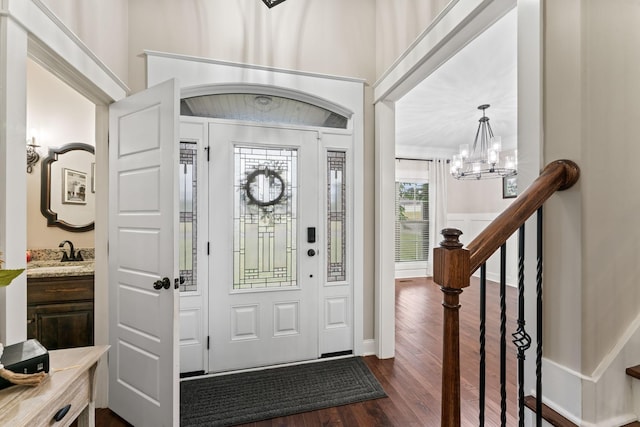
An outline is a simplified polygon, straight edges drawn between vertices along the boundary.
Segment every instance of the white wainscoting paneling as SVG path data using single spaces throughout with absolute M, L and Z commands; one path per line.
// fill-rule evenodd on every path
M 465 246 L 471 242 L 489 223 L 499 215 L 499 213 L 449 213 L 447 216 L 447 227 L 460 229 L 464 234 L 459 239 Z M 518 257 L 517 250 L 517 241 L 518 243 L 517 232 L 508 239 L 507 244 L 506 283 L 510 286 L 517 286 L 517 261 Z M 500 256 L 499 251 L 491 256 L 487 262 L 487 279 L 491 281 L 499 282 L 500 276 Z M 473 276 L 479 277 L 479 269 Z

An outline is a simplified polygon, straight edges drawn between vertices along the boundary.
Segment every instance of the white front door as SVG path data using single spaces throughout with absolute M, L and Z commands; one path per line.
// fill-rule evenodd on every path
M 209 189 L 210 195 L 210 237 L 211 243 L 210 272 L 211 344 L 209 370 L 216 372 L 319 358 L 318 333 L 318 297 L 321 283 L 320 262 L 323 257 L 320 253 L 319 212 L 322 182 L 318 174 L 318 132 L 309 130 L 295 130 L 260 126 L 211 123 L 209 130 L 211 156 Z
M 175 426 L 179 424 L 178 351 L 178 294 L 174 280 L 178 277 L 177 236 L 178 186 L 178 108 L 179 90 L 175 81 L 171 80 L 110 105 L 109 144 L 109 321 L 110 340 L 109 373 L 109 407 L 134 426 Z

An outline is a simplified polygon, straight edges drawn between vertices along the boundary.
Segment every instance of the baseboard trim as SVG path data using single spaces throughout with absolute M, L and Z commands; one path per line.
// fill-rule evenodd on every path
M 363 356 L 367 356 L 376 355 L 376 343 L 374 339 L 365 339 L 362 344 L 362 354 Z
M 578 427 L 578 425 L 573 422 L 569 420 L 553 409 L 544 403 L 542 403 L 541 414 L 542 418 L 548 422 L 552 425 L 556 427 Z M 531 410 L 532 412 L 536 413 L 536 407 L 537 401 L 535 397 L 531 396 L 527 396 L 525 399 L 525 406 Z
M 637 420 L 637 416 L 633 411 L 632 405 L 628 402 L 615 409 L 609 405 L 602 406 L 598 399 L 607 394 L 613 393 L 625 396 L 625 385 L 618 383 L 617 378 L 621 377 L 623 382 L 626 375 L 622 367 L 618 375 L 611 370 L 605 375 L 595 377 L 582 374 L 547 359 L 543 358 L 543 403 L 570 421 L 583 427 L 600 427 L 621 426 Z

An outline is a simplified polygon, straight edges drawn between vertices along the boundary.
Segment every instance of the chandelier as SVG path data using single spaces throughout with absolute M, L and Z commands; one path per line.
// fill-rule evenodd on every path
M 501 144 L 501 137 L 494 135 L 489 123 L 489 119 L 485 114 L 485 110 L 491 106 L 488 104 L 484 104 L 477 107 L 482 112 L 472 149 L 469 149 L 469 144 L 461 144 L 459 154 L 454 155 L 451 163 L 450 172 L 453 177 L 460 180 L 467 179 L 484 179 L 505 177 L 516 175 L 517 171 L 517 158 L 515 153 L 511 156 L 505 156 L 502 160 L 500 154 L 502 149 Z
M 285 1 L 286 0 L 262 0 L 268 8 L 271 8 Z

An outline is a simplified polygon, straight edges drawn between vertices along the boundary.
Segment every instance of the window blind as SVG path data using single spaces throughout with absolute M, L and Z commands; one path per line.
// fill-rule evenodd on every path
M 396 181 L 396 198 L 395 245 L 395 262 L 402 262 L 429 261 L 429 193 L 428 182 L 411 182 L 407 180 Z

